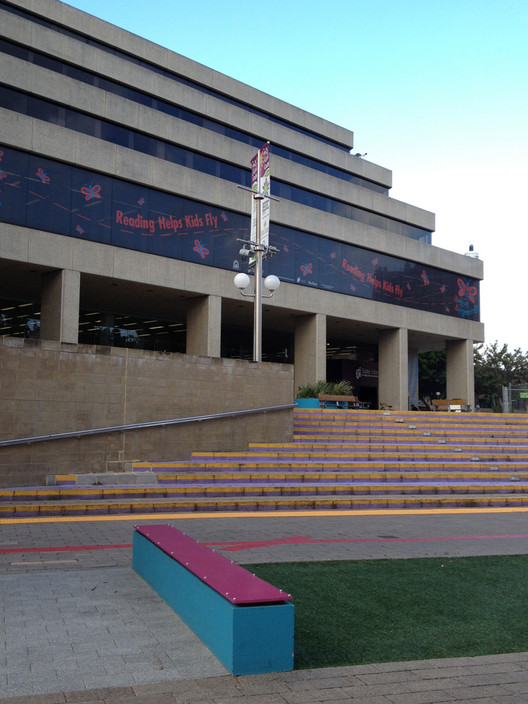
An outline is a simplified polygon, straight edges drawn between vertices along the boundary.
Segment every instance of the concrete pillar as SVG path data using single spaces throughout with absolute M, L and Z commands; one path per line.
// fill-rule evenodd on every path
M 190 355 L 216 357 L 221 357 L 221 306 L 222 300 L 220 296 L 206 296 L 189 299 L 187 310 L 187 324 L 186 353 Z
M 40 335 L 41 339 L 55 340 L 63 342 L 76 344 L 78 340 L 80 292 L 80 272 L 71 270 L 61 270 L 46 273 L 42 276 L 41 297 L 41 320 Z
M 326 379 L 326 316 L 322 314 L 313 314 L 315 315 L 300 316 L 296 318 L 295 329 L 295 362 L 294 385 L 295 392 L 299 386 L 317 381 Z
M 473 340 L 457 340 L 446 342 L 446 391 L 447 399 L 462 399 L 474 409 L 475 403 L 474 375 Z
M 417 408 L 419 403 L 419 352 L 415 349 L 408 349 L 408 389 L 409 407 L 412 405 Z
M 378 353 L 379 359 L 379 380 L 378 395 L 380 404 L 388 404 L 395 410 L 408 410 L 408 330 L 402 329 L 385 330 L 380 333 Z

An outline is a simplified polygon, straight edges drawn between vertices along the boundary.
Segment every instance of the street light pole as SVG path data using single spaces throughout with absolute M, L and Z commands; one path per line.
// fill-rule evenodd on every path
M 250 268 L 254 266 L 254 294 L 244 293 L 250 281 L 248 275 L 241 272 L 235 276 L 234 282 L 242 295 L 254 298 L 254 325 L 253 348 L 253 362 L 262 362 L 262 297 L 270 298 L 280 285 L 280 280 L 274 274 L 265 278 L 264 286 L 269 293 L 263 295 L 263 260 L 270 257 L 278 251 L 275 247 L 269 245 L 269 200 L 279 200 L 270 196 L 269 169 L 269 142 L 251 160 L 252 168 L 252 187 L 250 188 L 241 185 L 237 186 L 250 192 L 253 198 L 252 207 L 251 235 L 249 241 L 237 240 L 244 243 L 244 248 L 239 251 L 243 257 L 250 256 Z M 266 210 L 263 226 L 262 209 Z
M 261 202 L 263 199 L 262 193 L 256 193 L 252 196 L 256 201 L 256 240 L 254 248 L 255 256 L 255 289 L 254 312 L 254 333 L 253 356 L 253 362 L 262 362 L 262 254 L 263 256 L 261 241 Z

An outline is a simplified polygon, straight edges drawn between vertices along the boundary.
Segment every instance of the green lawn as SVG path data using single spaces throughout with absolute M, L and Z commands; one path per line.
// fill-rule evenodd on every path
M 436 559 L 438 558 L 412 559 L 259 564 L 248 568 L 257 575 L 293 595 L 295 610 L 295 668 L 309 668 L 407 660 L 470 656 L 511 652 L 528 651 L 528 555 Z

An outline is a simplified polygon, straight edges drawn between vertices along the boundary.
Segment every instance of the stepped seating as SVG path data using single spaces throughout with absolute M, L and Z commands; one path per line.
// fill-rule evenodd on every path
M 511 415 L 404 413 L 332 409 L 297 409 L 294 415 L 294 441 L 286 444 L 252 443 L 245 452 L 195 452 L 188 461 L 135 463 L 126 474 L 115 474 L 113 481 L 106 475 L 54 476 L 52 486 L 0 490 L 0 517 L 50 516 L 164 512 L 371 509 L 401 509 L 495 507 L 528 507 L 528 416 Z

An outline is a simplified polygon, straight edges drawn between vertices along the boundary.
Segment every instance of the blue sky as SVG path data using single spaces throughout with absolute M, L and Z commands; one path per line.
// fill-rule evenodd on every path
M 528 2 L 522 0 L 270 0 L 261 4 L 231 0 L 149 0 L 72 0 L 68 3 L 355 132 L 354 150 L 367 153 L 366 159 L 393 170 L 392 197 L 436 213 L 435 245 L 464 254 L 472 242 L 485 263 L 481 318 L 486 326 L 486 343 L 498 342 L 528 352 L 528 326 L 523 319 L 528 252 L 525 183 L 528 167 Z

